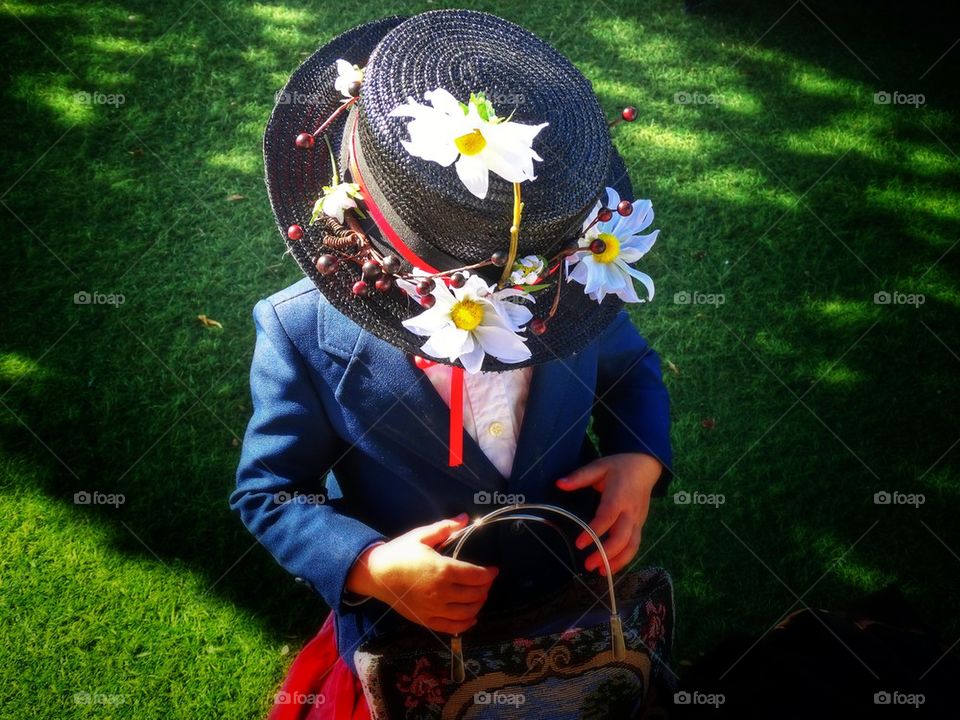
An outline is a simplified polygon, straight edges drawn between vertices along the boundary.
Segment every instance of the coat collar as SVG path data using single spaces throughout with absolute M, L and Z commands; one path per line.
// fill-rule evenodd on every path
M 321 349 L 346 361 L 346 368 L 335 390 L 336 400 L 369 421 L 369 433 L 387 435 L 421 458 L 433 468 L 478 491 L 519 491 L 535 466 L 559 439 L 555 432 L 568 390 L 575 381 L 569 374 L 578 372 L 577 359 L 557 360 L 534 366 L 510 478 L 504 478 L 469 433 L 464 433 L 464 463 L 458 467 L 448 467 L 449 409 L 426 375 L 414 365 L 409 355 L 361 328 L 321 299 L 318 310 L 318 338 Z

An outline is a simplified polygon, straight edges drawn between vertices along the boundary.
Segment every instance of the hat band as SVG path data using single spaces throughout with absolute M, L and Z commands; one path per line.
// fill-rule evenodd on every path
M 352 179 L 359 186 L 364 199 L 364 207 L 385 240 L 389 242 L 394 250 L 413 266 L 431 274 L 443 272 L 435 266 L 458 267 L 464 265 L 463 261 L 431 247 L 429 260 L 415 251 L 403 239 L 401 233 L 411 237 L 417 237 L 405 225 L 392 209 L 384 196 L 377 186 L 368 166 L 365 162 L 358 132 L 359 111 L 355 109 L 351 111 L 349 138 L 350 145 L 349 160 L 349 168 Z

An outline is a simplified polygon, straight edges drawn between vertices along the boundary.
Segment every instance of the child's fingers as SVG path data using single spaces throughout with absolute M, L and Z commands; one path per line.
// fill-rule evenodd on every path
M 590 463 L 575 470 L 556 481 L 557 487 L 566 491 L 570 491 L 579 489 L 593 485 L 604 477 L 606 470 L 601 466 L 595 463 Z
M 633 524 L 626 515 L 621 514 L 611 529 L 608 537 L 603 544 L 604 550 L 611 561 L 627 548 L 631 540 L 634 529 Z M 598 551 L 589 557 L 586 562 L 586 568 L 589 571 L 602 568 L 602 564 Z
M 589 524 L 591 528 L 597 536 L 603 536 L 614 524 L 620 514 L 613 500 L 611 500 L 608 494 L 604 494 L 601 498 L 595 517 L 591 520 Z M 592 543 L 592 539 L 588 533 L 584 531 L 577 538 L 575 544 L 578 549 L 582 550 Z
M 463 513 L 452 519 L 445 519 L 410 531 L 410 535 L 414 537 L 421 542 L 432 547 L 444 542 L 448 537 L 458 530 L 464 527 L 469 518 L 468 513 Z
M 485 567 L 458 560 L 443 558 L 445 565 L 443 572 L 443 578 L 445 582 L 470 586 L 488 586 L 500 572 L 496 567 Z

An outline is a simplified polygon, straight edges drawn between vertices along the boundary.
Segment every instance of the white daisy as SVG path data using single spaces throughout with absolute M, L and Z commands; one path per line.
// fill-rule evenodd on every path
M 471 94 L 468 104 L 460 103 L 446 90 L 439 88 L 423 94 L 433 107 L 415 102 L 411 96 L 407 102 L 391 111 L 390 116 L 414 118 L 406 124 L 411 140 L 401 142 L 406 150 L 415 156 L 447 167 L 454 162 L 459 177 L 470 192 L 481 199 L 486 198 L 490 171 L 513 184 L 534 179 L 533 160 L 543 160 L 532 148 L 533 139 L 546 124 L 526 125 L 497 117 L 491 104 L 482 94 Z
M 607 208 L 614 208 L 611 219 L 606 222 L 598 222 L 588 229 L 578 246 L 589 251 L 580 251 L 567 258 L 568 281 L 574 280 L 584 285 L 584 292 L 600 303 L 606 294 L 615 294 L 626 302 L 645 302 L 637 294 L 633 284 L 633 278 L 639 280 L 647 290 L 648 301 L 654 298 L 654 284 L 651 277 L 628 265 L 643 257 L 655 243 L 660 230 L 644 235 L 637 234 L 650 226 L 654 218 L 652 203 L 648 200 L 634 201 L 631 215 L 623 217 L 615 209 L 620 201 L 619 195 L 613 188 L 607 187 Z M 597 239 L 602 240 L 606 248 L 600 253 L 589 252 L 590 244 Z M 601 207 L 599 201 L 584 223 L 584 229 L 593 221 Z
M 526 340 L 517 334 L 532 317 L 530 309 L 506 299 L 516 297 L 526 300 L 533 299 L 531 295 L 512 288 L 496 291 L 477 275 L 471 275 L 461 288 L 450 288 L 440 279 L 430 294 L 436 299 L 434 305 L 418 315 L 402 322 L 406 328 L 419 335 L 429 337 L 420 348 L 425 354 L 454 361 L 459 359 L 468 373 L 479 372 L 486 353 L 505 363 L 517 363 L 529 358 L 532 354 L 525 344 Z
M 334 84 L 336 90 L 340 92 L 345 98 L 351 98 L 352 96 L 349 90 L 350 86 L 355 82 L 362 83 L 364 74 L 364 70 L 342 59 L 338 59 L 336 63 L 338 74 Z
M 530 255 L 519 259 L 515 262 L 510 275 L 510 282 L 515 285 L 533 285 L 544 274 L 546 263 L 544 257 L 537 255 Z
M 322 214 L 335 218 L 340 222 L 344 223 L 344 213 L 346 209 L 357 208 L 356 200 L 364 200 L 358 184 L 341 182 L 331 186 L 323 186 L 323 194 L 316 200 L 310 222 L 314 223 Z

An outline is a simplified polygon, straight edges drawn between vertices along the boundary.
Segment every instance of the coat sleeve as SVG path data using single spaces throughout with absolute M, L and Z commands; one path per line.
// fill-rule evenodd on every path
M 386 539 L 380 532 L 341 512 L 321 494 L 322 479 L 345 446 L 333 431 L 303 360 L 290 341 L 271 303 L 261 300 L 253 310 L 257 336 L 250 376 L 253 413 L 247 428 L 235 488 L 229 503 L 249 530 L 285 569 L 318 592 L 332 610 L 342 613 L 346 578 L 355 560 L 368 546 Z
M 634 327 L 626 311 L 622 310 L 600 338 L 596 402 L 593 413 L 594 427 L 602 455 L 629 452 L 645 453 L 657 458 L 663 464 L 664 470 L 653 491 L 653 496 L 662 498 L 672 477 L 672 453 L 669 435 L 669 396 L 662 379 L 659 357 Z

